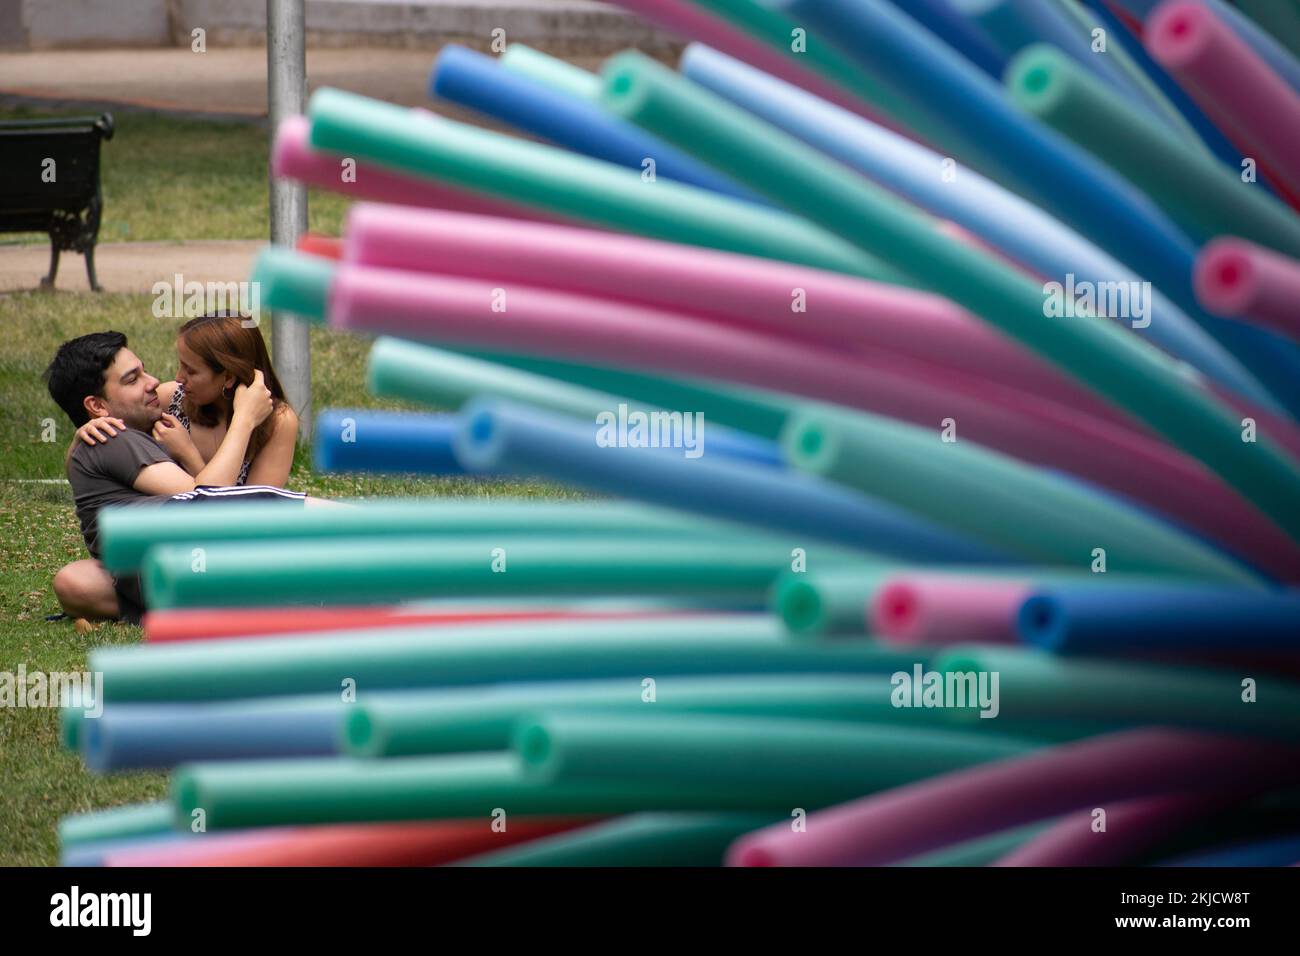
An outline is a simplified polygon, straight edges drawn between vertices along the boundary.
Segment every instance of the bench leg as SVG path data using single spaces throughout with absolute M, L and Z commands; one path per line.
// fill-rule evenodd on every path
M 91 290 L 97 292 L 102 291 L 102 287 L 98 284 L 97 279 L 94 262 L 94 252 L 95 248 L 92 243 L 85 251 L 84 256 L 88 275 L 88 279 Z
M 57 273 L 60 255 L 58 244 L 54 236 L 51 236 L 51 255 L 50 266 L 48 275 L 42 278 L 40 284 L 41 289 L 48 290 L 53 290 Z

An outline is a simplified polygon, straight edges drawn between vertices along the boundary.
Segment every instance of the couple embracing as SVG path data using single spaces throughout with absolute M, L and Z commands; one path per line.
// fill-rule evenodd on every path
M 45 374 L 50 395 L 78 428 L 65 464 L 89 558 L 67 564 L 54 576 L 54 590 L 66 614 L 74 618 L 119 620 L 139 624 L 145 606 L 138 576 L 110 574 L 99 561 L 98 511 L 105 506 L 148 503 L 189 504 L 270 499 L 301 507 L 306 495 L 284 490 L 292 465 L 299 422 L 277 379 L 260 330 L 236 314 L 214 313 L 186 322 L 178 331 L 176 379 L 164 382 L 147 372 L 121 332 L 90 333 L 62 344 Z

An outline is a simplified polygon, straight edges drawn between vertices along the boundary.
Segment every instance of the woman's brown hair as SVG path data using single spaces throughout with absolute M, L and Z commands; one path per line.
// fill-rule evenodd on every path
M 273 398 L 273 413 L 255 430 L 250 440 L 247 457 L 250 461 L 270 439 L 282 406 L 286 404 L 285 394 L 273 368 L 263 337 L 256 325 L 245 325 L 246 320 L 236 313 L 218 312 L 192 319 L 181 326 L 178 333 L 188 347 L 217 374 L 230 373 L 237 384 L 250 385 L 255 371 L 262 370 L 265 384 Z M 224 424 L 229 426 L 234 406 L 223 409 L 215 402 L 198 408 L 187 393 L 181 402 L 186 415 L 192 421 L 207 427 L 215 427 L 224 415 Z M 227 397 L 233 399 L 233 388 Z

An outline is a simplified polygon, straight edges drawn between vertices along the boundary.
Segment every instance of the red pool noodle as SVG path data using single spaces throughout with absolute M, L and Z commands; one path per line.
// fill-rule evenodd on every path
M 339 238 L 307 233 L 298 240 L 296 247 L 298 251 L 324 258 L 335 260 L 341 259 L 343 254 L 343 241 Z
M 1300 750 L 1226 735 L 1157 728 L 1144 728 L 1096 737 L 931 778 L 810 814 L 804 831 L 795 832 L 784 822 L 741 836 L 727 851 L 729 866 L 828 866 L 883 865 L 1022 824 L 1112 802 L 1176 792 L 1209 793 L 1237 790 L 1242 784 L 1261 789 L 1300 780 Z
M 1218 315 L 1243 318 L 1300 342 L 1300 261 L 1238 238 L 1226 237 L 1214 240 L 1203 248 L 1197 259 L 1194 280 L 1197 298 L 1208 311 Z M 1294 119 L 1300 124 L 1300 113 Z
M 106 866 L 298 867 L 375 866 L 429 866 L 445 864 L 470 856 L 568 830 L 591 822 L 591 818 L 556 818 L 508 820 L 505 832 L 493 832 L 491 819 L 477 820 L 308 827 L 268 840 L 232 847 L 215 846 L 210 852 L 171 853 L 171 846 L 106 856 Z
M 547 608 L 489 609 L 427 609 L 393 605 L 316 608 L 296 608 L 172 609 L 146 612 L 142 621 L 144 640 L 149 644 L 210 639 L 253 638 L 272 636 L 318 635 L 324 632 L 346 632 L 360 629 L 415 625 L 451 625 L 538 620 L 639 618 L 676 612 L 635 610 L 621 611 L 571 610 Z

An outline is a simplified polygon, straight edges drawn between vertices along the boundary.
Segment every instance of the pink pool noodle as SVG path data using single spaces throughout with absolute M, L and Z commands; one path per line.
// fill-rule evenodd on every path
M 1019 607 L 1032 586 L 1026 581 L 916 574 L 901 574 L 886 581 L 867 605 L 868 632 L 890 644 L 937 645 L 967 642 L 1005 644 L 1019 643 L 1016 624 Z
M 1100 807 L 1106 811 L 1105 831 L 1094 831 L 1093 807 L 1068 814 L 1049 828 L 991 864 L 999 867 L 1073 866 L 1115 866 L 1131 863 L 1134 857 L 1166 838 L 1237 802 L 1241 795 L 1191 793 L 1146 797 Z
M 787 823 L 779 823 L 738 838 L 727 852 L 727 863 L 742 866 L 828 866 L 883 865 L 1015 826 L 1110 802 L 1181 791 L 1211 793 L 1246 782 L 1261 788 L 1300 780 L 1300 750 L 1223 735 L 1155 728 L 1143 728 L 1093 738 L 934 777 L 810 814 L 804 831 L 794 832 Z
M 1246 147 L 1245 154 L 1256 157 L 1291 193 L 1300 190 L 1300 96 L 1207 7 L 1189 0 L 1169 0 L 1154 11 L 1145 23 L 1144 42 L 1154 59 L 1170 72 L 1219 125 L 1235 134 Z
M 274 176 L 293 179 L 354 198 L 376 202 L 483 213 L 546 222 L 556 222 L 558 217 L 546 216 L 521 205 L 443 186 L 428 180 L 388 171 L 374 164 L 356 163 L 355 181 L 345 182 L 342 178 L 342 156 L 312 149 L 309 144 L 310 123 L 305 116 L 291 116 L 282 121 L 275 135 L 271 155 L 271 171 Z M 437 122 L 440 118 L 429 113 L 430 121 Z
M 1027 401 L 985 380 L 973 380 L 954 372 L 925 373 L 919 363 L 896 356 L 853 355 L 771 335 L 701 321 L 677 313 L 527 286 L 439 275 L 368 268 L 344 263 L 335 271 L 328 301 L 329 320 L 336 327 L 433 341 L 743 383 L 842 404 L 938 429 L 946 416 L 956 419 L 961 435 L 1027 461 L 1070 472 L 1134 497 L 1227 541 L 1259 563 L 1293 579 L 1300 568 L 1300 551 L 1280 530 L 1191 459 L 1153 439 L 1123 430 L 1047 400 Z M 499 291 L 506 291 L 504 311 L 491 310 Z
M 1208 311 L 1218 315 L 1244 318 L 1300 342 L 1300 261 L 1240 239 L 1219 238 L 1205 246 L 1198 257 L 1194 277 L 1196 297 Z M 1300 126 L 1300 113 L 1293 119 Z
M 358 204 L 348 212 L 343 259 L 367 266 L 495 279 L 643 304 L 817 340 L 833 347 L 872 346 L 901 353 L 1047 397 L 1132 429 L 1143 428 L 1126 413 L 1104 402 L 1037 357 L 941 296 L 808 267 L 662 241 L 565 226 L 550 226 L 492 217 Z M 806 312 L 792 311 L 794 289 L 804 289 Z

